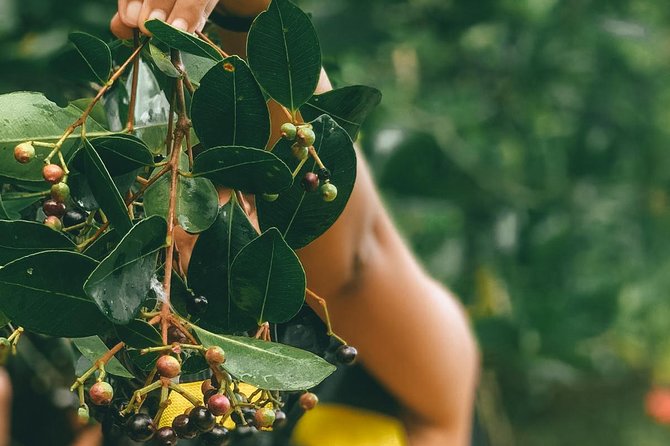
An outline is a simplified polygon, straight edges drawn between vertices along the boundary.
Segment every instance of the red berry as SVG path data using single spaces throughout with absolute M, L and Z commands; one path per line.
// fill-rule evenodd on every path
M 162 355 L 158 360 L 156 365 L 158 373 L 163 377 L 168 378 L 174 378 L 180 375 L 181 371 L 181 365 L 178 360 L 174 357 L 169 355 Z
M 208 399 L 207 406 L 211 413 L 217 416 L 223 415 L 229 411 L 231 406 L 229 399 L 225 395 L 219 394 L 215 394 Z
M 309 192 L 313 192 L 317 190 L 319 186 L 319 178 L 315 173 L 311 172 L 307 172 L 303 178 L 301 183 L 304 189 Z
M 216 346 L 208 348 L 205 354 L 205 358 L 207 362 L 211 365 L 222 365 L 225 361 L 225 354 L 223 348 Z
M 52 216 L 61 217 L 65 214 L 66 208 L 65 204 L 57 201 L 53 199 L 49 199 L 44 201 L 42 208 L 46 216 Z
M 64 173 L 63 169 L 59 165 L 55 164 L 48 164 L 44 166 L 42 171 L 43 177 L 46 181 L 52 184 L 59 183 L 63 179 Z
M 299 403 L 300 407 L 304 410 L 310 410 L 314 408 L 318 403 L 318 398 L 315 394 L 310 392 L 307 392 L 300 396 Z
M 267 427 L 272 426 L 275 420 L 275 414 L 274 410 L 267 408 L 259 408 L 255 413 L 255 423 L 258 428 Z
M 31 161 L 35 156 L 35 149 L 33 145 L 29 142 L 25 142 L 18 145 L 14 148 L 14 156 L 17 162 L 22 163 L 20 164 L 25 164 Z
M 114 393 L 112 387 L 109 383 L 105 382 L 98 382 L 93 385 L 89 391 L 89 395 L 93 404 L 100 406 L 105 406 L 110 404 L 113 398 Z
M 43 223 L 47 226 L 57 231 L 61 231 L 62 229 L 62 223 L 60 219 L 58 217 L 54 216 L 48 216 L 44 221 Z

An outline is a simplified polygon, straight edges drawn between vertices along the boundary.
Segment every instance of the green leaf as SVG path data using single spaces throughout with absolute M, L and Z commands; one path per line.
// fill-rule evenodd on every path
M 93 107 L 90 113 L 91 118 L 92 118 L 98 123 L 108 129 L 108 124 L 106 112 L 105 108 L 102 102 L 98 101 Z M 76 107 L 83 112 L 90 104 L 94 99 L 91 97 L 85 97 L 87 98 L 82 98 L 71 101 L 70 104 Z
M 212 180 L 215 184 L 253 193 L 273 193 L 278 192 L 290 186 L 293 179 L 292 173 L 284 162 L 271 152 L 260 149 L 236 146 L 214 147 L 200 154 L 194 161 L 193 172 L 194 176 L 203 176 Z
M 202 57 L 187 53 L 182 53 L 182 61 L 186 69 L 190 81 L 197 86 L 208 71 L 218 63 L 218 60 L 213 60 L 207 57 Z
M 69 35 L 69 39 L 74 45 L 77 50 L 93 73 L 100 82 L 102 84 L 106 83 L 110 74 L 112 67 L 112 62 L 111 51 L 105 42 L 96 37 L 86 33 L 80 32 L 74 32 Z
M 20 213 L 45 197 L 48 194 L 42 195 L 35 195 L 34 193 L 16 192 L 8 192 L 10 193 L 3 194 L 1 200 L 4 211 L 9 217 L 9 219 L 16 220 L 20 219 Z
M 121 235 L 115 229 L 111 229 L 102 234 L 101 236 L 85 249 L 84 254 L 98 261 L 101 261 L 110 254 L 113 249 L 117 246 L 121 239 Z
M 188 284 L 196 294 L 204 296 L 209 300 L 208 309 L 200 315 L 202 323 L 214 329 L 227 331 L 231 331 L 253 327 L 255 323 L 253 319 L 240 313 L 239 309 L 233 306 L 229 295 L 230 269 L 234 258 L 240 250 L 258 235 L 251 223 L 233 195 L 230 201 L 220 209 L 217 218 L 211 227 L 200 235 L 193 249 L 188 270 Z
M 119 244 L 109 256 L 104 259 L 90 275 L 84 284 L 84 290 L 96 303 L 104 315 L 116 324 L 127 324 L 136 316 L 146 298 L 151 286 L 151 280 L 155 270 L 158 252 L 165 244 L 167 225 L 164 219 L 154 216 L 139 222 L 125 235 Z
M 366 118 L 376 107 L 381 101 L 382 96 L 380 91 L 374 88 L 358 85 L 360 86 L 350 86 L 338 89 L 332 90 L 323 94 L 313 96 L 309 101 L 300 108 L 300 112 L 305 120 L 312 120 L 317 118 L 323 114 L 328 114 L 348 133 L 352 140 L 356 140 L 358 133 L 360 127 Z
M 82 337 L 102 333 L 111 326 L 93 301 L 88 298 L 82 288 L 85 279 L 96 266 L 97 262 L 81 254 L 67 251 L 48 251 L 26 256 L 7 264 L 0 269 L 0 310 L 16 324 L 34 332 L 57 337 Z
M 319 41 L 315 30 L 308 16 L 296 6 L 287 0 L 273 0 L 268 9 L 256 18 L 249 32 L 247 49 L 249 64 L 256 78 L 266 92 L 274 99 L 294 112 L 311 97 L 315 90 L 319 80 L 321 69 L 321 55 Z
M 259 223 L 262 230 L 276 226 L 282 233 L 286 241 L 294 250 L 305 246 L 325 232 L 337 219 L 344 209 L 353 189 L 356 176 L 356 154 L 351 140 L 346 132 L 329 116 L 324 115 L 312 122 L 316 136 L 315 148 L 320 158 L 331 173 L 331 181 L 338 189 L 338 197 L 330 203 L 323 201 L 319 193 L 307 193 L 297 180 L 290 189 L 281 193 L 276 201 L 269 202 L 259 197 L 256 201 L 258 209 Z M 272 151 L 292 168 L 297 167 L 298 162 L 291 152 L 291 142 L 280 140 Z M 302 178 L 307 171 L 318 172 L 318 167 L 311 158 L 301 169 L 295 178 Z
M 144 142 L 135 136 L 127 134 L 115 134 L 104 136 L 91 139 L 90 142 L 104 163 L 111 176 L 115 177 L 121 175 L 134 171 L 141 167 L 153 165 L 153 156 L 151 152 Z
M 77 348 L 81 353 L 92 365 L 102 357 L 109 352 L 109 350 L 102 340 L 97 336 L 92 336 L 78 339 L 74 339 L 73 342 Z M 112 357 L 105 367 L 106 372 L 119 377 L 131 379 L 134 377 L 121 363 L 116 357 Z
M 285 391 L 295 391 L 308 389 L 317 385 L 335 371 L 336 367 L 317 356 L 309 352 L 275 342 L 269 342 L 251 338 L 217 335 L 194 325 L 194 332 L 205 347 L 220 346 L 226 353 L 225 369 L 234 376 L 242 381 L 262 389 Z
M 216 218 L 218 211 L 218 194 L 213 184 L 207 178 L 190 178 L 179 176 L 175 212 L 177 220 L 184 230 L 191 233 L 197 233 L 208 229 Z M 147 216 L 158 215 L 167 219 L 170 193 L 169 192 L 170 180 L 169 173 L 150 186 L 144 193 L 144 208 Z
M 0 265 L 4 264 L 28 255 L 49 250 L 73 250 L 75 246 L 69 238 L 64 233 L 56 231 L 40 223 L 20 220 L 12 221 L 0 220 Z
M 205 147 L 228 146 L 266 147 L 270 134 L 270 117 L 265 99 L 259 86 L 245 62 L 237 56 L 227 58 L 209 71 L 202 79 L 199 87 L 194 94 L 191 109 L 191 114 L 195 130 Z
M 169 55 L 153 44 L 149 44 L 149 50 L 151 59 L 156 65 L 161 72 L 167 76 L 173 78 L 179 78 L 181 75 L 175 67 L 172 62 Z
M 55 142 L 61 137 L 65 129 L 80 117 L 81 111 L 76 107 L 71 105 L 62 109 L 39 93 L 21 92 L 0 95 L 0 177 L 9 182 L 29 183 L 33 186 L 45 185 L 42 175 L 43 160 L 52 149 L 43 147 L 36 147 L 36 157 L 28 164 L 20 164 L 15 161 L 13 153 L 14 147 L 21 142 L 30 141 Z M 66 140 L 61 150 L 66 159 L 70 156 L 75 147 L 79 144 L 79 136 L 76 132 Z M 89 118 L 86 124 L 87 132 L 107 132 L 100 124 Z
M 270 228 L 260 236 L 248 244 L 238 253 L 233 262 L 230 274 L 230 293 L 233 303 L 243 311 L 254 316 L 260 326 L 263 322 L 280 323 L 286 322 L 296 315 L 304 303 L 306 283 L 305 272 L 296 254 L 283 239 L 280 232 L 275 228 Z
M 143 320 L 139 319 L 133 319 L 126 325 L 115 325 L 115 330 L 120 340 L 130 347 L 140 349 L 149 347 L 162 345 L 162 341 L 161 334 L 152 326 Z
M 145 23 L 146 28 L 151 32 L 154 38 L 164 43 L 170 47 L 176 49 L 199 56 L 208 58 L 219 61 L 223 59 L 218 50 L 206 42 L 192 35 L 174 27 L 160 20 L 154 19 Z
M 93 195 L 113 226 L 122 233 L 128 232 L 132 226 L 126 205 L 108 171 L 97 152 L 88 140 L 85 140 L 82 150 L 83 170 Z

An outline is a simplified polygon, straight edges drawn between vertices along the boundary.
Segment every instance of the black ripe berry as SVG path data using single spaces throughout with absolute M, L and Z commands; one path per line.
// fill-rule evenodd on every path
M 193 408 L 189 414 L 189 418 L 194 424 L 200 432 L 207 432 L 213 429 L 216 423 L 216 419 L 212 413 L 204 406 L 198 406 Z
M 287 417 L 285 413 L 285 412 L 279 410 L 275 412 L 275 419 L 273 425 L 273 429 L 280 429 L 287 425 Z
M 174 418 L 172 424 L 172 428 L 176 434 L 180 438 L 187 439 L 191 439 L 196 437 L 199 432 L 198 428 L 191 421 L 188 415 L 182 414 Z
M 239 426 L 232 432 L 234 433 L 236 438 L 247 438 L 253 435 L 259 431 L 253 426 L 247 425 L 249 426 Z
M 161 428 L 156 432 L 154 442 L 155 440 L 156 445 L 161 446 L 173 446 L 177 444 L 178 439 L 177 435 L 174 430 L 170 427 L 165 427 Z
M 187 301 L 187 309 L 190 314 L 201 314 L 207 309 L 208 305 L 208 299 L 204 296 L 196 296 L 191 300 Z
M 356 359 L 358 353 L 356 348 L 348 345 L 342 345 L 337 349 L 336 354 L 336 361 L 344 365 L 350 365 L 354 363 Z
M 320 180 L 323 181 L 327 181 L 331 179 L 331 173 L 329 169 L 325 168 L 322 168 L 318 170 L 317 174 Z
M 71 209 L 64 213 L 63 219 L 63 223 L 65 227 L 69 227 L 81 224 L 85 222 L 87 217 L 85 213 L 79 210 Z
M 173 325 L 168 327 L 168 344 L 177 343 L 184 344 L 188 343 L 188 339 L 178 328 Z
M 52 199 L 48 199 L 43 202 L 42 208 L 46 216 L 51 216 L 62 217 L 65 213 L 66 207 L 64 203 Z
M 144 442 L 150 440 L 154 435 L 156 430 L 151 417 L 146 414 L 140 413 L 132 416 L 126 423 L 126 435 L 133 440 L 139 442 Z
M 210 432 L 204 433 L 201 437 L 202 442 L 207 446 L 221 446 L 225 445 L 228 438 L 228 430 L 222 426 L 216 425 Z
M 319 186 L 319 179 L 317 175 L 312 172 L 307 172 L 303 178 L 301 182 L 304 189 L 309 192 L 313 192 L 317 190 Z

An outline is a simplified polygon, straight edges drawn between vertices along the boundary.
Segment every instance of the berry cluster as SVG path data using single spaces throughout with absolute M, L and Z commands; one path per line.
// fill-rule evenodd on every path
M 175 446 L 179 439 L 192 439 L 198 437 L 208 446 L 221 446 L 228 443 L 229 439 L 248 437 L 262 431 L 281 429 L 286 425 L 287 419 L 286 415 L 281 409 L 283 404 L 279 399 L 279 395 L 259 389 L 249 396 L 240 391 L 238 384 L 222 367 L 226 360 L 225 351 L 216 345 L 206 349 L 197 346 L 212 370 L 211 378 L 202 382 L 201 389 L 203 396 L 202 401 L 186 394 L 172 381 L 181 374 L 181 365 L 179 357 L 168 353 L 161 355 L 156 362 L 156 372 L 160 378 L 155 384 L 136 391 L 132 399 L 133 403 L 125 402 L 116 408 L 117 403 L 113 403 L 114 391 L 111 385 L 103 380 L 104 374 L 100 375 L 89 391 L 89 401 L 96 406 L 109 406 L 114 412 L 115 423 L 121 426 L 126 435 L 131 439 L 138 442 L 152 441 L 159 446 Z M 141 411 L 142 401 L 151 387 L 164 387 L 164 385 L 184 395 L 193 405 L 186 412 L 175 417 L 169 426 L 158 428 L 158 423 L 161 418 L 162 410 L 153 417 Z M 318 402 L 318 398 L 314 393 L 306 392 L 299 397 L 299 406 L 304 410 L 314 409 Z M 82 402 L 78 414 L 82 422 L 88 422 L 89 418 L 88 406 Z M 181 338 L 179 330 L 171 326 L 171 338 Z M 236 427 L 230 431 L 223 425 L 229 419 L 233 421 Z M 170 347 L 173 352 L 187 346 L 175 343 Z M 165 407 L 169 402 L 161 401 L 161 407 Z
M 62 167 L 57 164 L 47 163 L 42 170 L 42 174 L 45 181 L 51 184 L 50 197 L 42 203 L 42 209 L 46 217 L 43 223 L 57 231 L 84 223 L 87 217 L 84 213 L 76 209 L 68 209 L 66 204 L 70 196 L 70 189 L 67 183 L 67 178 L 65 172 Z M 14 156 L 17 162 L 24 164 L 31 162 L 35 157 L 36 152 L 33 143 L 29 142 L 25 142 L 16 146 L 14 150 Z
M 316 139 L 316 135 L 312 128 L 311 124 L 302 124 L 298 125 L 288 122 L 282 125 L 281 130 L 282 137 L 290 141 L 295 141 L 291 148 L 293 156 L 303 164 L 311 154 L 320 166 L 319 170 L 315 173 L 310 171 L 305 174 L 301 181 L 302 187 L 308 192 L 314 192 L 319 191 L 323 200 L 327 202 L 331 202 L 337 198 L 337 187 L 331 183 L 331 173 L 325 166 L 321 165 L 313 145 Z

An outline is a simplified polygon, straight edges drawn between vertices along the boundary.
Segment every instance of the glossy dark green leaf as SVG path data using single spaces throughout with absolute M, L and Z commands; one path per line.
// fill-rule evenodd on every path
M 34 332 L 57 337 L 83 337 L 101 333 L 110 328 L 110 324 L 95 304 L 84 292 L 82 286 L 87 277 L 98 263 L 84 255 L 66 251 L 48 251 L 27 256 L 7 264 L 0 269 L 0 310 L 16 324 Z
M 192 35 L 174 27 L 160 20 L 154 19 L 145 23 L 146 28 L 151 32 L 154 38 L 164 43 L 170 47 L 199 56 L 208 58 L 219 61 L 223 59 L 221 55 L 216 49 L 206 42 Z
M 161 335 L 156 328 L 150 325 L 146 321 L 139 319 L 133 319 L 126 325 L 116 325 L 114 327 L 120 341 L 131 347 L 140 349 L 149 347 L 162 345 L 162 340 Z
M 380 103 L 382 96 L 381 92 L 373 87 L 360 86 L 350 86 L 334 90 L 318 95 L 313 96 L 309 101 L 300 108 L 300 112 L 305 120 L 313 120 L 324 114 L 331 116 L 349 135 L 352 140 L 356 140 L 360 126 L 366 118 L 376 107 Z
M 18 144 L 30 140 L 34 141 L 55 142 L 60 138 L 66 128 L 81 116 L 81 111 L 76 107 L 71 105 L 62 109 L 39 93 L 25 92 L 18 92 L 0 95 L 0 177 L 9 182 L 29 183 L 34 186 L 45 185 L 41 172 L 43 165 L 43 160 L 51 150 L 45 147 L 36 147 L 36 158 L 27 164 L 20 164 L 15 161 L 13 154 L 14 147 Z M 77 131 L 66 140 L 62 148 L 62 152 L 67 159 L 79 142 L 79 136 Z M 86 126 L 88 132 L 108 132 L 99 124 L 89 117 Z
M 243 337 L 218 335 L 193 326 L 196 335 L 205 347 L 220 346 L 226 353 L 225 369 L 234 376 L 242 381 L 262 389 L 285 391 L 295 391 L 308 389 L 317 385 L 335 371 L 336 367 L 312 353 L 282 344 Z
M 20 218 L 20 216 L 19 215 L 15 213 L 11 213 L 6 209 L 4 205 L 4 201 L 1 195 L 0 196 L 0 220 L 16 220 Z
M 10 218 L 8 219 L 16 220 L 20 219 L 20 215 L 22 211 L 36 203 L 38 201 L 42 200 L 49 193 L 42 195 L 32 193 L 16 192 L 9 192 L 2 195 L 1 201 L 5 212 Z
M 4 327 L 11 322 L 9 318 L 3 313 L 0 312 L 0 328 Z
M 321 160 L 331 172 L 332 182 L 338 189 L 337 198 L 331 202 L 324 202 L 318 192 L 306 193 L 298 181 L 307 171 L 318 172 L 318 167 L 312 159 L 306 162 L 296 177 L 296 180 L 290 189 L 279 194 L 279 198 L 273 202 L 268 202 L 260 197 L 256 200 L 260 225 L 262 230 L 276 226 L 282 233 L 288 244 L 294 249 L 302 248 L 325 232 L 337 219 L 344 209 L 353 189 L 356 176 L 356 154 L 351 140 L 346 132 L 331 118 L 325 115 L 312 122 L 317 138 L 314 146 Z M 298 162 L 291 153 L 291 143 L 281 139 L 272 151 L 292 168 L 297 167 Z
M 194 374 L 202 372 L 209 369 L 209 365 L 201 354 L 197 353 L 191 353 L 184 361 L 182 364 L 182 377 L 187 374 Z
M 199 315 L 202 323 L 209 328 L 227 331 L 250 328 L 255 325 L 253 318 L 244 315 L 232 304 L 229 294 L 229 272 L 235 255 L 246 245 L 259 235 L 234 197 L 220 209 L 217 219 L 211 227 L 200 235 L 193 249 L 188 271 L 188 284 L 197 295 L 205 296 L 209 302 L 207 311 Z
M 292 173 L 284 162 L 271 152 L 259 149 L 235 146 L 214 147 L 200 154 L 195 160 L 193 168 L 193 175 L 207 177 L 216 184 L 252 193 L 273 193 L 278 192 L 290 186 L 292 181 Z
M 291 110 L 296 110 L 312 96 L 318 83 L 321 69 L 321 55 L 319 41 L 315 30 L 308 16 L 296 6 L 287 0 L 273 0 L 268 9 L 257 17 L 249 31 L 247 48 L 250 67 L 258 81 L 266 92 L 274 99 Z
M 85 140 L 81 151 L 81 155 L 83 162 L 83 166 L 82 170 L 88 181 L 88 184 L 95 199 L 107 216 L 113 227 L 123 233 L 128 232 L 132 226 L 126 205 L 108 171 L 97 152 L 88 140 Z
M 280 232 L 275 228 L 270 228 L 243 248 L 234 259 L 230 272 L 230 293 L 233 304 L 246 313 L 253 315 L 259 325 L 264 322 L 279 323 L 286 322 L 298 313 L 304 302 L 306 283 L 305 272 L 296 254 L 283 239 Z
M 97 336 L 91 336 L 78 339 L 74 339 L 73 342 L 77 348 L 90 364 L 89 367 L 103 356 L 109 352 L 109 350 L 102 340 Z M 134 377 L 121 363 L 116 357 L 112 357 L 110 361 L 105 366 L 105 370 L 106 372 L 119 377 L 132 379 Z
M 96 37 L 86 33 L 80 32 L 74 32 L 69 35 L 69 39 L 73 44 L 92 72 L 101 84 L 106 83 L 110 74 L 112 66 L 112 62 L 111 51 L 105 42 Z
M 185 230 L 192 233 L 197 233 L 208 229 L 216 218 L 218 211 L 218 194 L 213 184 L 207 178 L 190 178 L 179 176 L 178 180 L 177 199 L 175 210 L 175 216 L 180 226 Z M 147 189 L 144 195 L 144 208 L 147 216 L 158 215 L 167 218 L 170 193 L 169 194 L 170 178 L 169 174 L 164 176 Z
M 50 250 L 73 250 L 75 246 L 73 242 L 64 234 L 56 231 L 40 223 L 20 220 L 12 221 L 0 220 L 0 265 L 4 264 L 25 256 L 39 252 Z
M 149 51 L 151 59 L 162 73 L 169 77 L 174 78 L 179 78 L 181 75 L 175 67 L 172 62 L 169 55 L 163 51 L 155 45 L 149 43 Z
M 266 102 L 259 86 L 245 62 L 237 56 L 227 58 L 209 71 L 202 79 L 199 87 L 194 94 L 191 109 L 191 115 L 194 127 L 201 141 L 206 147 L 229 146 L 266 147 L 270 134 L 270 118 Z
M 110 254 L 113 249 L 117 246 L 121 239 L 121 236 L 118 231 L 112 229 L 107 231 L 85 249 L 84 254 L 98 261 L 101 261 Z
M 154 216 L 143 220 L 135 225 L 123 238 L 119 244 L 109 256 L 104 259 L 90 275 L 84 285 L 84 291 L 96 302 L 103 314 L 116 324 L 127 324 L 136 316 L 146 298 L 151 286 L 151 279 L 155 271 L 158 252 L 165 244 L 167 225 L 164 219 L 160 217 Z
M 99 155 L 108 170 L 110 175 L 114 177 L 128 173 L 142 167 L 153 165 L 153 156 L 151 152 L 144 142 L 135 136 L 127 134 L 115 134 L 106 136 L 94 138 L 89 141 Z

